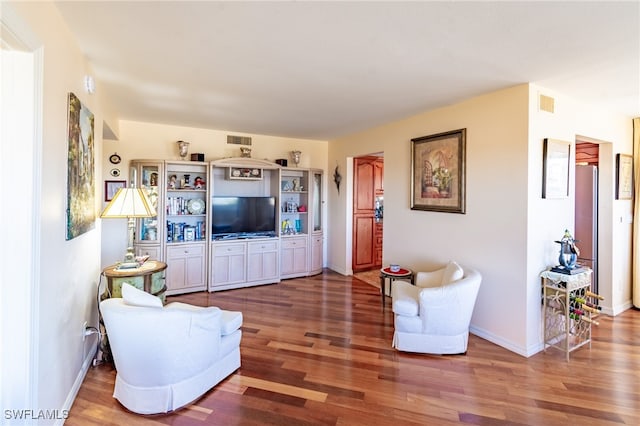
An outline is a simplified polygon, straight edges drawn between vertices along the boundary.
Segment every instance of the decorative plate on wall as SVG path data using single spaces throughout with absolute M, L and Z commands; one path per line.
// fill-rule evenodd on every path
M 113 164 L 118 164 L 121 162 L 121 158 L 116 152 L 109 157 L 109 161 Z
M 110 175 L 114 177 L 119 177 L 120 175 L 120 170 L 116 168 L 112 169 L 111 168 Z

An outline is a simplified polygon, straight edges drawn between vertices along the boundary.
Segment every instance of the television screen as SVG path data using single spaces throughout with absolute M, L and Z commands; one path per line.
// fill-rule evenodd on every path
M 213 197 L 211 206 L 212 222 L 212 234 L 214 237 L 219 235 L 243 233 L 256 233 L 275 232 L 275 197 Z

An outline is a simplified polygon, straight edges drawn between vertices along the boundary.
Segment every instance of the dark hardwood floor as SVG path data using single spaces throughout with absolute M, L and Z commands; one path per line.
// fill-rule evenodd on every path
M 328 271 L 319 276 L 284 281 L 279 284 L 213 293 L 204 292 L 172 297 L 168 301 L 180 301 L 202 306 L 212 305 L 243 312 L 244 320 L 241 348 L 242 365 L 239 370 L 191 405 L 168 415 L 142 416 L 128 412 L 112 396 L 115 372 L 109 364 L 90 368 L 65 424 L 69 426 L 106 425 L 443 425 L 452 424 L 496 425 L 640 425 L 640 311 L 631 309 L 616 317 L 601 316 L 593 331 L 594 339 L 591 349 L 584 347 L 573 352 L 568 363 L 560 351 L 550 348 L 527 359 L 473 335 L 466 355 L 437 356 L 400 353 L 391 348 L 393 321 L 389 299 L 385 311 L 381 308 L 379 290 L 358 280 Z

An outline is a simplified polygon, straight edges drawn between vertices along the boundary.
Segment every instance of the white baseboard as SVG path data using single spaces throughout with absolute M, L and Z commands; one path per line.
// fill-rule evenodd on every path
M 511 342 L 493 334 L 483 329 L 470 325 L 470 333 L 482 338 L 515 353 L 525 357 L 528 357 L 539 351 L 539 350 L 533 353 L 530 353 L 525 349 Z
M 80 370 L 73 385 L 68 394 L 63 405 L 62 410 L 64 412 L 69 412 L 81 387 L 85 377 L 89 369 L 93 364 L 94 357 L 96 354 L 98 342 L 96 342 L 91 345 L 91 349 L 84 359 Z M 63 426 L 65 419 L 59 419 L 53 424 L 56 426 Z

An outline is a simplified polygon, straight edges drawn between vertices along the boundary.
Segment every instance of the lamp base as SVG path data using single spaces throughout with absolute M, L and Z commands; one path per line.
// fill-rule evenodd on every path
M 118 265 L 117 269 L 130 269 L 137 268 L 140 266 L 135 257 L 134 249 L 133 248 L 131 244 L 127 249 L 127 251 L 125 254 L 123 261 Z
M 119 264 L 118 264 L 116 268 L 117 269 L 119 270 L 124 269 L 135 269 L 139 267 L 139 264 L 136 262 L 123 262 Z

